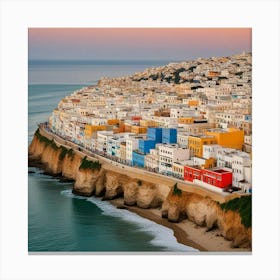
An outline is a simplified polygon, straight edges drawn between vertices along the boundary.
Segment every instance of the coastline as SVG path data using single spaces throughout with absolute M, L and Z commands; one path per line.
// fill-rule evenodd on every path
M 130 211 L 144 218 L 148 219 L 168 228 L 172 229 L 175 237 L 179 243 L 192 247 L 199 250 L 201 252 L 213 252 L 230 253 L 234 252 L 241 253 L 246 253 L 250 254 L 252 250 L 245 248 L 231 248 L 231 241 L 226 240 L 223 236 L 221 236 L 218 229 L 214 229 L 210 231 L 206 231 L 206 227 L 201 227 L 188 220 L 184 220 L 178 223 L 173 223 L 161 217 L 161 211 L 158 209 L 143 209 L 133 206 L 128 206 L 123 204 L 123 198 L 116 198 L 118 199 L 108 200 L 112 205 L 118 208 L 124 208 L 124 210 Z
M 235 253 L 245 252 L 250 253 L 252 248 L 232 248 L 233 239 L 237 237 L 223 233 L 218 229 L 213 229 L 207 232 L 207 227 L 201 227 L 188 220 L 184 220 L 177 223 L 173 223 L 162 217 L 160 208 L 154 208 L 159 206 L 151 205 L 151 198 L 148 199 L 149 203 L 146 203 L 147 196 L 153 197 L 154 193 L 151 190 L 149 184 L 141 186 L 142 192 L 138 198 L 145 206 L 140 207 L 124 205 L 124 198 L 117 198 L 122 194 L 117 192 L 118 183 L 122 184 L 121 179 L 124 180 L 122 176 L 126 176 L 127 170 L 123 170 L 117 166 L 110 164 L 110 160 L 106 160 L 102 161 L 104 170 L 109 171 L 107 180 L 107 184 L 104 188 L 104 173 L 100 178 L 99 174 L 96 178 L 96 173 L 87 173 L 77 169 L 80 164 L 80 160 L 86 154 L 82 151 L 78 151 L 73 147 L 78 157 L 73 161 L 67 157 L 63 159 L 64 166 L 64 170 L 57 169 L 59 162 L 59 152 L 50 146 L 42 146 L 38 140 L 30 147 L 34 154 L 40 157 L 44 156 L 43 160 L 35 160 L 34 163 L 40 162 L 38 167 L 45 170 L 49 175 L 58 174 L 64 178 L 75 180 L 75 184 L 79 181 L 80 186 L 88 186 L 87 192 L 82 194 L 84 196 L 90 196 L 94 193 L 90 186 L 95 186 L 96 190 L 96 196 L 101 196 L 102 191 L 106 190 L 110 194 L 103 197 L 109 202 L 116 207 L 126 209 L 144 218 L 148 219 L 173 230 L 174 235 L 179 243 L 195 248 L 202 252 L 208 251 L 226 253 L 237 252 Z M 128 188 L 138 189 L 137 184 L 135 187 L 132 180 L 129 184 L 126 180 L 126 196 L 133 198 L 133 191 L 128 192 Z M 170 190 L 167 184 L 164 188 L 157 178 L 157 182 L 160 187 L 157 191 L 166 189 L 166 192 L 157 194 L 166 198 Z M 198 220 L 201 214 L 203 218 L 207 214 L 206 210 L 211 212 L 211 206 L 208 210 L 204 207 L 202 212 L 197 213 L 195 209 L 194 215 L 198 214 Z M 133 174 L 135 178 L 146 179 L 142 182 L 150 181 L 150 175 L 147 180 L 147 174 L 143 174 L 140 178 L 138 174 Z M 198 198 L 204 206 L 208 203 L 203 196 L 197 196 L 194 201 Z M 55 137 L 55 143 L 62 145 L 59 138 Z M 44 133 L 49 139 L 53 139 L 46 130 Z M 47 171 L 43 163 L 49 164 Z M 32 157 L 29 157 L 30 161 L 29 164 L 33 162 Z M 237 218 L 237 230 L 240 226 Z M 100 183 L 93 184 L 91 180 Z M 78 190 L 74 188 L 75 194 Z M 230 240 L 225 239 L 227 235 Z M 230 217 L 231 221 L 235 217 Z M 155 177 L 152 182 L 155 183 Z M 227 232 L 232 233 L 228 229 Z M 91 161 L 91 156 L 88 157 Z M 234 226 L 230 224 L 229 227 Z

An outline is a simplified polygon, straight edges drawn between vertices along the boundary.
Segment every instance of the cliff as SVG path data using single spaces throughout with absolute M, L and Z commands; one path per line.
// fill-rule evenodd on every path
M 43 136 L 37 132 L 34 137 L 29 147 L 29 166 L 38 166 L 45 169 L 48 174 L 74 180 L 73 193 L 85 196 L 89 196 L 94 195 L 103 197 L 103 199 L 110 200 L 119 197 L 124 197 L 124 204 L 132 206 L 132 205 L 136 205 L 141 208 L 160 207 L 166 196 L 164 193 L 168 193 L 169 189 L 165 190 L 165 192 L 161 189 L 163 186 L 156 185 L 148 182 L 107 170 L 102 167 L 94 169 L 90 168 L 90 163 L 96 161 L 95 159 L 87 160 L 81 155 L 75 152 L 69 153 L 70 149 L 64 146 L 60 146 L 53 141 Z M 81 168 L 83 161 L 87 161 L 89 164 L 89 168 Z
M 227 211 L 220 206 L 217 202 L 197 194 L 185 192 L 171 188 L 165 185 L 155 184 L 113 171 L 107 169 L 99 162 L 95 159 L 88 157 L 87 159 L 81 152 L 74 152 L 71 148 L 60 145 L 50 138 L 43 136 L 37 131 L 34 136 L 33 140 L 29 147 L 29 166 L 38 166 L 51 175 L 60 176 L 64 178 L 74 180 L 73 193 L 85 196 L 95 195 L 101 197 L 106 200 L 110 200 L 119 197 L 123 197 L 125 205 L 132 206 L 136 206 L 140 208 L 157 208 L 161 207 L 162 217 L 174 222 L 179 222 L 183 219 L 188 219 L 199 226 L 205 227 L 209 230 L 216 228 L 220 229 L 221 235 L 232 242 L 233 247 L 251 247 L 251 227 L 245 227 L 242 223 L 240 215 L 237 211 Z
M 206 227 L 208 232 L 209 231 L 218 227 L 222 236 L 226 239 L 232 241 L 232 246 L 237 247 L 246 248 L 251 247 L 252 241 L 252 232 L 251 225 L 244 224 L 238 211 L 227 210 L 223 209 L 223 206 L 207 197 L 204 197 L 198 194 L 183 192 L 174 193 L 174 189 L 171 189 L 167 197 L 162 206 L 162 217 L 167 219 L 172 222 L 178 222 L 183 219 L 187 219 L 202 227 Z

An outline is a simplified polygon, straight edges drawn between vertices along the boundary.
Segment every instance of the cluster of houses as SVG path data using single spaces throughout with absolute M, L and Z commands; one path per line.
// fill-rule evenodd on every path
M 170 64 L 162 68 L 155 68 L 124 78 L 101 79 L 97 85 L 84 88 L 75 92 L 61 100 L 49 119 L 49 128 L 54 132 L 67 139 L 83 146 L 90 150 L 125 164 L 145 169 L 217 190 L 235 189 L 245 192 L 252 192 L 252 163 L 251 159 L 252 149 L 251 84 L 251 54 L 246 54 L 224 58 L 199 59 L 194 61 L 176 65 Z M 183 70 L 178 75 L 177 69 Z M 166 80 L 171 74 L 171 80 Z M 172 73 L 177 76 L 172 78 Z

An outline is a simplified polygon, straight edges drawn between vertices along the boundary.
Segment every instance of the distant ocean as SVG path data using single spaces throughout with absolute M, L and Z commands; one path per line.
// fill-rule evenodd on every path
M 62 183 L 57 179 L 42 174 L 42 170 L 35 168 L 29 168 L 28 181 L 28 252 L 42 252 L 46 251 L 61 252 L 84 252 L 88 251 L 95 252 L 154 252 L 167 251 L 171 252 L 186 251 L 192 251 L 193 249 L 178 243 L 173 235 L 173 231 L 130 212 L 117 209 L 109 203 L 93 197 L 87 198 L 76 196 L 71 193 L 72 185 L 68 183 Z M 124 76 L 153 66 L 166 65 L 168 61 L 55 61 L 30 61 L 28 71 L 29 75 L 28 96 L 28 142 L 31 142 L 38 123 L 45 121 L 62 98 L 75 90 L 88 85 L 95 84 L 102 76 L 113 77 Z

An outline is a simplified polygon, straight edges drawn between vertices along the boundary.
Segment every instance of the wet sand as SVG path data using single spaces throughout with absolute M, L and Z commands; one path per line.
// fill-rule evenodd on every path
M 162 219 L 160 209 L 142 209 L 135 206 L 124 206 L 122 197 L 109 202 L 116 207 L 124 207 L 128 210 L 135 213 L 144 218 L 146 218 L 171 229 L 174 231 L 174 235 L 179 243 L 195 248 L 202 252 L 228 252 L 251 253 L 250 249 L 242 248 L 231 248 L 231 241 L 226 240 L 223 236 L 220 235 L 220 231 L 217 229 L 212 230 L 207 232 L 205 227 L 201 227 L 188 220 L 184 220 L 179 223 L 174 223 L 170 222 L 166 219 Z

